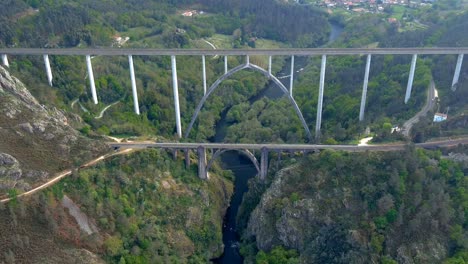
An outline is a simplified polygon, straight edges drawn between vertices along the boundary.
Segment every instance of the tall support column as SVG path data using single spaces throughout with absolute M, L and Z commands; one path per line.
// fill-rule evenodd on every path
M 224 56 L 224 65 L 225 75 L 228 71 L 228 65 L 227 56 Z
M 459 77 L 461 69 L 463 59 L 464 55 L 465 54 L 459 54 L 458 57 L 457 62 L 451 87 L 452 91 L 455 91 L 458 85 Z
M 138 100 L 138 96 L 137 92 L 135 75 L 134 68 L 133 59 L 132 55 L 128 55 L 130 72 L 131 81 L 133 97 L 134 106 L 134 110 L 137 115 L 141 114 L 140 113 Z
M 177 134 L 180 139 L 182 136 L 181 126 L 180 113 L 179 101 L 178 88 L 177 72 L 176 65 L 176 59 L 175 55 L 172 55 L 171 58 L 172 71 L 173 87 L 174 100 L 175 108 L 176 122 Z
M 261 180 L 265 180 L 267 175 L 268 169 L 268 149 L 265 147 L 264 146 L 261 150 L 261 155 L 260 174 L 260 178 Z
M 414 75 L 416 64 L 417 58 L 417 54 L 413 54 L 412 60 L 411 63 L 410 71 L 408 80 L 406 93 L 405 98 L 405 104 L 409 101 L 411 94 L 412 87 L 413 83 Z
M 272 66 L 272 56 L 269 56 L 268 63 L 268 72 L 271 77 L 271 72 L 272 68 L 271 70 Z
M 206 73 L 206 64 L 205 55 L 202 55 L 202 67 L 203 81 L 203 85 L 204 95 L 206 95 L 207 86 Z
M 322 112 L 323 99 L 324 89 L 325 74 L 326 66 L 326 55 L 322 55 L 321 69 L 320 76 L 319 92 L 317 109 L 316 128 L 316 137 L 317 139 L 320 135 L 321 124 Z
M 203 180 L 207 180 L 208 178 L 208 173 L 206 170 L 206 151 L 204 147 L 200 146 L 197 148 L 198 160 L 198 174 L 199 178 Z
M 95 85 L 93 72 L 92 68 L 91 59 L 90 55 L 86 55 L 86 60 L 88 72 L 88 75 L 90 83 L 91 91 L 94 104 L 98 104 L 98 102 L 96 90 Z
M 185 165 L 186 169 L 189 169 L 190 167 L 190 152 L 189 154 L 190 148 L 189 150 L 188 148 L 184 150 Z
M 293 89 L 294 73 L 294 56 L 295 55 L 291 56 L 291 64 L 290 68 L 291 66 L 290 79 L 290 85 L 289 90 L 291 98 L 293 95 Z
M 52 86 L 52 75 L 50 63 L 49 59 L 48 54 L 44 54 L 43 56 L 44 60 L 44 62 L 46 70 L 47 77 L 49 85 Z
M 6 54 L 2 54 L 1 56 L 2 58 L 2 62 L 4 66 L 9 67 L 9 65 L 8 58 Z
M 246 64 L 249 65 L 250 63 L 250 59 L 249 55 L 246 55 Z
M 367 92 L 368 82 L 369 74 L 371 59 L 371 54 L 368 54 L 367 56 L 364 79 L 362 95 L 360 108 L 359 121 L 363 121 L 364 119 L 365 106 L 366 102 Z

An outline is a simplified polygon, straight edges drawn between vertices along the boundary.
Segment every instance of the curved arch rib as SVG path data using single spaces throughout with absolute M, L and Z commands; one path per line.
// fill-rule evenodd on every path
M 311 139 L 311 134 L 306 122 L 295 100 L 289 93 L 288 89 L 273 75 L 272 75 L 266 70 L 255 64 L 248 63 L 240 65 L 230 70 L 214 82 L 206 93 L 200 101 L 193 115 L 190 123 L 187 129 L 185 134 L 185 138 L 188 138 L 189 135 L 194 123 L 198 116 L 204 104 L 210 95 L 219 85 L 222 82 L 228 78 L 235 73 L 242 70 L 247 68 L 258 71 L 264 74 L 268 78 L 274 82 L 288 98 L 290 102 L 294 108 L 306 132 L 308 139 Z
M 249 158 L 257 169 L 257 173 L 260 174 L 260 165 L 258 161 L 254 155 L 253 154 L 253 153 L 246 149 L 218 149 L 213 155 L 209 161 L 206 167 L 206 171 L 208 172 L 212 165 L 215 160 L 222 154 L 228 151 L 237 151 Z

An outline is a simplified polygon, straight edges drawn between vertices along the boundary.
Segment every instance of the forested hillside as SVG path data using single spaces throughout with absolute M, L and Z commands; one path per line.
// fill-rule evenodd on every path
M 187 171 L 181 160 L 172 161 L 172 154 L 157 150 L 137 152 L 126 156 L 117 156 L 93 168 L 77 171 L 70 177 L 42 193 L 32 196 L 25 200 L 15 200 L 6 205 L 0 203 L 0 262 L 13 263 L 33 262 L 62 263 L 76 263 L 75 261 L 90 263 L 144 263 L 205 263 L 222 253 L 221 224 L 234 186 L 228 181 L 230 173 L 217 169 L 210 173 L 210 181 L 200 181 L 196 174 L 196 165 Z
M 467 211 L 466 178 L 468 171 L 467 163 L 457 163 L 438 152 L 417 150 L 410 147 L 403 152 L 383 153 L 346 153 L 330 151 L 307 155 L 294 166 L 278 171 L 271 179 L 272 183 L 262 196 L 255 209 L 250 216 L 248 225 L 243 234 L 244 239 L 247 243 L 241 251 L 247 256 L 247 263 L 251 263 L 253 256 L 258 263 L 272 263 L 274 257 L 290 258 L 289 263 L 336 263 L 439 263 L 448 258 L 447 263 L 464 263 L 459 261 L 466 260 L 466 217 Z M 251 199 L 247 203 L 256 203 L 252 196 L 246 195 Z M 466 149 L 451 150 L 466 153 Z M 253 187 L 251 192 L 258 192 L 258 187 Z M 284 250 L 284 248 L 296 250 L 296 253 Z M 268 254 L 262 252 L 273 250 Z M 257 253 L 256 246 L 261 250 Z

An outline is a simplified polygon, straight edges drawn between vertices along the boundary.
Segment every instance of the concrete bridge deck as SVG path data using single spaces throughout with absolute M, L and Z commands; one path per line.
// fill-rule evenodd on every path
M 201 146 L 207 149 L 227 149 L 238 150 L 242 149 L 259 150 L 263 149 L 274 150 L 292 151 L 315 150 L 323 150 L 327 149 L 347 151 L 391 151 L 402 150 L 409 144 L 405 143 L 372 145 L 365 146 L 349 145 L 331 145 L 309 144 L 246 144 L 224 143 L 194 143 L 172 142 L 163 142 L 159 143 L 155 142 L 125 142 L 121 143 L 109 142 L 107 144 L 115 148 L 152 148 L 175 149 L 196 149 Z M 414 144 L 416 147 L 429 149 L 443 147 L 453 147 L 459 144 L 468 144 L 468 137 L 464 138 L 452 139 L 421 143 Z
M 455 55 L 468 53 L 468 47 L 444 47 L 424 48 L 413 47 L 409 48 L 306 48 L 268 49 L 218 49 L 214 50 L 210 49 L 135 49 L 124 48 L 122 49 L 110 48 L 55 48 L 51 49 L 35 48 L 0 48 L 0 54 L 13 55 L 42 55 L 46 54 L 51 55 L 107 55 L 111 56 L 122 55 L 163 55 L 167 56 L 190 55 L 198 56 L 203 55 L 222 55 L 226 56 L 243 55 L 266 55 L 275 56 L 282 55 L 289 56 L 294 55 L 299 56 L 324 55 L 361 55 L 365 54 L 380 55 L 408 55 L 417 54 L 421 55 L 428 54 L 432 55 L 443 54 L 455 54 Z

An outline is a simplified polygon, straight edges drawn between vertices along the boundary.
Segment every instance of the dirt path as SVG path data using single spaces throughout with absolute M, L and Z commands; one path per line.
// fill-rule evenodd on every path
M 73 108 L 75 104 L 79 101 L 79 98 L 75 99 L 73 102 L 72 100 L 71 107 L 72 108 Z
M 26 192 L 17 195 L 17 198 L 22 198 L 20 197 L 28 196 L 48 187 L 55 184 L 56 183 L 65 177 L 71 175 L 74 169 L 70 169 L 59 173 L 53 178 L 47 182 Z M 117 155 L 125 154 L 132 151 L 132 149 L 126 149 L 124 150 L 107 154 L 99 157 L 90 161 L 79 167 L 80 169 L 82 168 L 86 168 L 94 165 L 101 161 L 102 161 L 110 157 Z M 0 203 L 5 203 L 11 200 L 11 198 L 5 198 L 0 200 Z
M 215 50 L 217 49 L 215 45 L 212 43 L 204 39 L 202 40 L 209 45 Z M 216 59 L 218 56 L 219 55 L 214 55 L 212 59 Z
M 113 103 L 112 103 L 101 110 L 101 111 L 98 116 L 95 117 L 95 119 L 99 119 L 103 117 L 103 115 L 105 112 L 107 110 L 112 106 L 120 102 L 118 101 Z
M 359 146 L 367 146 L 369 141 L 370 141 L 374 138 L 372 137 L 367 137 L 362 139 L 359 141 L 358 147 Z

